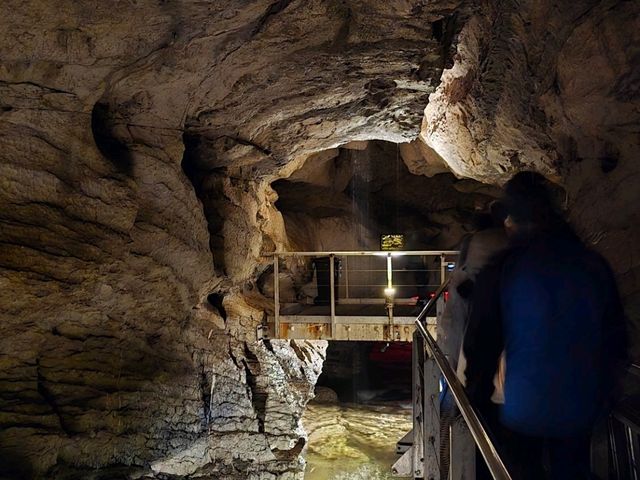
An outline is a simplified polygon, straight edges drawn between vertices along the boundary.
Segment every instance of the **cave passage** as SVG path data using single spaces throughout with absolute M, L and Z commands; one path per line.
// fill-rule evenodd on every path
M 275 205 L 283 216 L 290 251 L 274 254 L 272 265 L 259 280 L 262 293 L 273 299 L 279 310 L 268 319 L 276 338 L 387 341 L 411 341 L 413 319 L 419 312 L 418 303 L 429 298 L 443 281 L 447 264 L 454 265 L 457 257 L 456 248 L 471 229 L 478 210 L 483 209 L 495 198 L 495 189 L 477 182 L 456 179 L 452 174 L 416 175 L 408 169 L 412 158 L 405 152 L 406 146 L 378 140 L 312 155 L 293 175 L 271 184 L 278 195 Z M 388 255 L 380 250 L 390 237 L 400 242 Z M 397 319 L 390 325 L 387 316 Z
M 354 143 L 312 155 L 292 175 L 271 184 L 278 195 L 275 205 L 283 217 L 290 246 L 296 251 L 327 252 L 324 257 L 282 257 L 278 264 L 279 298 L 283 316 L 312 315 L 324 307 L 324 316 L 329 315 L 329 251 L 380 250 L 383 235 L 400 235 L 403 241 L 402 250 L 456 249 L 463 237 L 470 231 L 477 212 L 485 208 L 497 195 L 496 188 L 474 181 L 457 179 L 450 173 L 432 172 L 427 176 L 411 171 L 412 159 L 409 146 L 380 141 Z M 306 480 L 361 478 L 382 479 L 391 478 L 391 465 L 397 460 L 396 443 L 412 428 L 412 345 L 405 341 L 330 341 L 321 373 L 315 388 L 315 398 L 306 408 L 302 423 L 308 433 Z M 352 257 L 344 254 L 335 260 L 335 312 L 346 323 L 350 311 L 367 311 L 382 318 L 386 315 L 384 304 L 352 304 L 384 299 L 386 257 Z M 394 257 L 394 293 L 396 299 L 427 298 L 441 283 L 440 255 L 432 256 Z M 415 316 L 420 311 L 415 302 L 411 304 L 394 306 L 396 316 Z M 286 324 L 284 338 L 304 338 L 303 325 Z M 264 293 L 271 296 L 272 276 L 266 275 L 261 283 Z M 345 326 L 336 324 L 335 339 Z M 327 330 L 320 330 L 321 339 Z
M 453 174 L 435 170 L 426 177 L 422 171 L 411 171 L 409 166 L 414 167 L 412 144 L 398 144 L 382 141 L 348 143 L 340 148 L 320 152 L 309 157 L 300 168 L 287 178 L 276 181 L 271 185 L 278 195 L 276 207 L 283 215 L 288 239 L 294 249 L 299 251 L 352 250 L 379 250 L 381 234 L 402 234 L 405 240 L 404 250 L 420 250 L 453 248 L 470 228 L 470 224 L 476 211 L 483 208 L 499 194 L 497 188 L 471 180 L 457 179 Z
M 325 388 L 334 391 L 339 402 L 346 403 L 358 403 L 411 402 L 411 342 L 364 342 L 330 341 L 328 347 L 322 374 L 319 378 L 317 384 L 317 391 L 322 392 Z
M 562 211 L 585 246 L 606 258 L 618 286 L 628 324 L 630 357 L 640 365 L 640 1 L 482 0 L 223 0 L 35 1 L 0 0 L 0 447 L 0 479 L 304 480 L 304 451 L 308 452 L 307 480 L 388 480 L 397 440 L 408 430 L 411 373 L 407 341 L 412 338 L 414 308 L 440 284 L 444 251 L 455 250 L 473 227 L 477 212 L 501 194 L 501 186 L 519 172 L 538 172 L 562 191 Z M 640 385 L 640 367 L 624 390 L 628 397 L 608 420 L 619 423 L 604 430 L 603 457 L 617 446 L 619 478 L 637 476 L 640 453 Z M 403 250 L 437 252 L 434 263 L 393 259 L 397 274 L 389 286 L 384 254 L 354 261 L 344 252 L 380 251 L 384 236 L 403 239 Z M 339 252 L 337 311 L 330 312 L 331 285 L 317 279 L 327 260 L 286 254 Z M 307 331 L 270 329 L 274 318 L 313 310 L 325 319 L 306 319 Z M 417 448 L 411 474 L 429 479 L 430 471 L 413 469 L 428 450 Z M 359 324 L 339 319 L 361 305 Z M 598 299 L 596 288 L 583 307 Z M 591 347 L 578 349 L 594 360 Z M 632 423 L 620 423 L 622 411 Z

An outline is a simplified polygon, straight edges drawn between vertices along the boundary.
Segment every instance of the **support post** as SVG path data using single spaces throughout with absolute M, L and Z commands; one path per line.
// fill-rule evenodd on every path
M 349 275 L 348 258 L 346 255 L 344 258 L 344 268 L 343 268 L 345 283 L 345 298 L 349 298 Z
M 615 478 L 620 478 L 621 468 L 619 458 L 618 447 L 615 432 L 615 423 L 616 421 L 611 415 L 608 420 L 609 446 L 611 450 L 611 457 L 613 470 L 615 474 Z
M 336 320 L 335 297 L 335 266 L 334 262 L 335 256 L 334 254 L 330 254 L 329 268 L 330 280 L 330 304 L 331 326 L 330 338 L 336 338 Z
M 441 252 L 440 259 L 440 276 L 441 274 L 440 280 L 440 284 L 443 284 L 445 280 L 446 272 L 446 261 L 445 254 Z
M 625 432 L 628 452 L 627 450 L 629 465 L 629 470 L 632 480 L 638 480 L 638 473 L 637 469 L 638 463 L 638 442 L 637 435 L 629 425 L 625 425 Z
M 416 330 L 413 337 L 412 350 L 412 376 L 413 380 L 412 387 L 413 417 L 412 478 L 424 478 L 424 419 L 423 382 L 425 351 L 423 339 Z
M 274 319 L 275 317 L 274 326 L 274 338 L 280 338 L 280 323 L 279 319 L 280 313 L 280 305 L 279 282 L 279 256 L 276 254 L 274 254 L 274 262 L 273 266 L 274 278 Z
M 442 326 L 442 319 L 446 305 L 445 300 L 443 296 L 440 296 L 437 301 L 436 304 L 436 320 L 437 324 Z M 436 341 L 439 339 L 435 337 Z
M 393 315 L 394 301 L 395 291 L 393 287 L 393 275 L 392 258 L 391 253 L 387 253 L 387 265 L 386 269 L 387 277 L 387 287 L 384 292 L 385 294 L 385 309 L 386 307 L 389 322 L 387 340 L 391 341 L 395 340 L 394 336 L 393 325 L 394 327 Z
M 424 413 L 424 439 L 423 443 L 424 453 L 424 478 L 427 480 L 440 480 L 440 409 L 439 388 L 440 372 L 434 358 L 425 356 L 424 365 L 424 393 L 423 397 L 424 405 L 423 409 Z

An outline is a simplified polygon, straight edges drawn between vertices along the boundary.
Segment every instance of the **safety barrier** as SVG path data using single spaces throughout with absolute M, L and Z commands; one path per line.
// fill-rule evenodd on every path
M 327 251 L 321 252 L 276 252 L 272 254 L 274 282 L 273 286 L 274 304 L 273 315 L 268 318 L 268 333 L 261 333 L 275 338 L 380 341 L 412 341 L 414 328 L 415 310 L 420 309 L 418 300 L 425 301 L 437 288 L 452 270 L 458 255 L 457 251 Z M 309 270 L 313 266 L 316 281 L 312 284 L 318 294 L 293 301 L 282 298 L 282 285 L 283 269 L 295 259 L 301 260 Z M 435 318 L 431 317 L 427 322 L 430 328 L 435 332 Z

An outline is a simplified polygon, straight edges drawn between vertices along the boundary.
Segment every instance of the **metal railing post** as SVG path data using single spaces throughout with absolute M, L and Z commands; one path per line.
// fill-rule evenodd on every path
M 385 305 L 387 312 L 389 322 L 387 340 L 391 341 L 395 340 L 393 328 L 394 324 L 393 316 L 394 302 L 394 298 L 395 292 L 393 286 L 393 270 L 391 253 L 387 253 L 386 269 L 387 279 L 387 286 L 384 292 L 385 294 Z
M 274 330 L 275 338 L 280 338 L 280 303 L 279 280 L 279 257 L 276 253 L 274 256 L 273 272 L 274 270 Z
M 439 382 L 440 376 L 438 367 L 433 357 L 424 355 L 423 393 L 424 435 L 423 445 L 424 463 L 424 478 L 427 480 L 433 480 L 440 479 L 440 413 Z
M 627 445 L 627 451 L 629 467 L 629 471 L 631 476 L 634 480 L 638 480 L 638 470 L 637 472 L 638 454 L 637 435 L 629 425 L 625 425 L 625 434 Z
M 446 270 L 446 262 L 445 255 L 443 252 L 440 256 L 440 276 L 441 274 L 440 280 L 440 284 L 442 284 L 445 282 Z
M 449 462 L 449 480 L 470 480 L 476 478 L 476 450 L 474 440 L 463 418 L 457 417 L 450 426 L 449 440 L 450 442 L 449 450 L 450 454 L 450 459 L 457 459 Z
M 425 422 L 424 407 L 425 403 L 423 398 L 424 392 L 423 386 L 424 380 L 424 364 L 425 352 L 424 341 L 416 329 L 414 333 L 412 347 L 412 371 L 413 383 L 412 387 L 413 433 L 412 456 L 412 478 L 423 478 L 424 472 L 424 451 L 425 447 L 424 443 L 425 435 L 424 420 Z
M 335 296 L 335 265 L 334 263 L 335 255 L 331 253 L 329 265 L 330 269 L 330 301 L 331 323 L 331 329 L 330 338 L 336 338 L 336 319 Z
M 349 298 L 349 274 L 348 261 L 348 257 L 344 257 L 344 269 L 343 267 L 345 282 L 345 298 Z

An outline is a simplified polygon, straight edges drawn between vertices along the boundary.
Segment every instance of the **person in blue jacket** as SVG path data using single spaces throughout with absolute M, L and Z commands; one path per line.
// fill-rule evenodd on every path
M 509 213 L 504 225 L 510 238 L 510 248 L 494 260 L 479 274 L 473 294 L 471 315 L 464 343 L 467 360 L 467 390 L 472 401 L 483 411 L 493 390 L 492 380 L 503 348 L 506 358 L 504 401 L 499 413 L 500 431 L 497 435 L 507 454 L 507 462 L 515 479 L 590 479 L 590 438 L 594 422 L 606 411 L 627 358 L 626 334 L 623 310 L 613 274 L 604 259 L 583 244 L 556 208 L 544 177 L 534 172 L 523 172 L 514 176 L 505 186 L 504 202 Z

